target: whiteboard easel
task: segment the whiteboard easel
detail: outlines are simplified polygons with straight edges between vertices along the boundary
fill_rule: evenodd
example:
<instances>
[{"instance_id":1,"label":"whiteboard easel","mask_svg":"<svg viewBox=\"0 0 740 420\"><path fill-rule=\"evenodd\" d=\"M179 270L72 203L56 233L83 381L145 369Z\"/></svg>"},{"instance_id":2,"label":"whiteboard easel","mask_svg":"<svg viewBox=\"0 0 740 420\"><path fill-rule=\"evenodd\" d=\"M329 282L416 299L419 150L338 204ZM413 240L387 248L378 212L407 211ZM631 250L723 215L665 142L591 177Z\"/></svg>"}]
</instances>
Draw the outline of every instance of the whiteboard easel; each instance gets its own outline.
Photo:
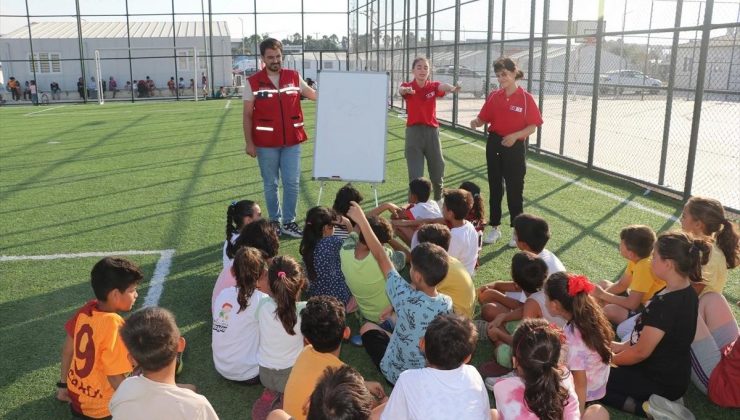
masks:
<instances>
[{"instance_id":1,"label":"whiteboard easel","mask_svg":"<svg viewBox=\"0 0 740 420\"><path fill-rule=\"evenodd\" d=\"M369 183L374 191L376 206L378 202L377 185L385 181L385 168L389 73L319 71L318 83L321 88L317 99L316 126L314 153L313 179L320 181L318 201L320 202L324 184L329 181L356 182Z\"/></svg>"}]
</instances>

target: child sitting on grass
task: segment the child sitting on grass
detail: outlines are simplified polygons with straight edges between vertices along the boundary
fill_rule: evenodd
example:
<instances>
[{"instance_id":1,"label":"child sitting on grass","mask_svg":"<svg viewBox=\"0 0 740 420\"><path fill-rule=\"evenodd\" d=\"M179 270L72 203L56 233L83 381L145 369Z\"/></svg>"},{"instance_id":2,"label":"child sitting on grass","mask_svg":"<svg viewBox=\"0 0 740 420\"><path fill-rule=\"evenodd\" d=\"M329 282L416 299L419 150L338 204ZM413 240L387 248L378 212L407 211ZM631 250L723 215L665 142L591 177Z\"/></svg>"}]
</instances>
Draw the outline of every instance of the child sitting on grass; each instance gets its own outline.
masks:
<instances>
[{"instance_id":1,"label":"child sitting on grass","mask_svg":"<svg viewBox=\"0 0 740 420\"><path fill-rule=\"evenodd\" d=\"M258 321L256 313L259 302L267 295L256 289L258 283L267 273L267 265L260 250L249 247L240 247L236 254L231 268L236 276L236 286L224 289L217 297L213 306L212 343L213 360L216 370L227 379L248 385L259 385L259 365L257 361L257 353L260 341Z\"/></svg>"},{"instance_id":2,"label":"child sitting on grass","mask_svg":"<svg viewBox=\"0 0 740 420\"><path fill-rule=\"evenodd\" d=\"M389 382L395 383L401 372L408 369L425 367L425 361L419 346L419 340L424 334L428 325L438 314L452 312L452 302L449 297L438 293L435 287L448 273L448 255L441 247L428 243L417 246L411 253L410 284L399 275L371 228L363 211L357 204L353 203L348 214L359 226L373 256L387 279L386 290L391 303L397 314L397 322L392 336L376 324L367 322L362 326L361 331L364 346L372 360L376 364Z\"/></svg>"},{"instance_id":3,"label":"child sitting on grass","mask_svg":"<svg viewBox=\"0 0 740 420\"><path fill-rule=\"evenodd\" d=\"M347 217L347 212L352 201L357 202L359 205L363 200L363 196L351 183L347 183L337 191L332 208L338 216ZM334 236L336 236L343 240L347 238L352 230L348 230L343 224L336 224L334 230Z\"/></svg>"},{"instance_id":4,"label":"child sitting on grass","mask_svg":"<svg viewBox=\"0 0 740 420\"><path fill-rule=\"evenodd\" d=\"M254 201L248 200L232 201L227 209L226 220L226 238L223 249L223 268L227 268L233 260L235 252L237 248L235 245L241 230L244 226L254 221L261 219L261 209Z\"/></svg>"},{"instance_id":5,"label":"child sitting on grass","mask_svg":"<svg viewBox=\"0 0 740 420\"><path fill-rule=\"evenodd\" d=\"M579 401L574 389L573 377L567 369L559 363L562 341L561 332L542 319L530 319L522 322L513 336L515 376L503 379L494 384L486 383L492 389L497 406L491 419L509 420L566 419L609 419L609 412L600 405L589 406L581 416L579 409Z\"/></svg>"},{"instance_id":6,"label":"child sitting on grass","mask_svg":"<svg viewBox=\"0 0 740 420\"><path fill-rule=\"evenodd\" d=\"M381 313L391 304L385 291L386 283L386 276L381 271L377 262L371 252L364 234L352 232L344 242L340 251L341 268L348 286L358 305L360 312L365 322L382 323ZM391 249L386 244L394 244L392 227L387 219L377 216L368 216L367 220L373 233L383 246L385 254L390 258L396 271L402 270L405 266L407 257L404 252ZM397 243L395 247L401 247Z\"/></svg>"},{"instance_id":7,"label":"child sitting on grass","mask_svg":"<svg viewBox=\"0 0 740 420\"><path fill-rule=\"evenodd\" d=\"M165 309L157 307L148 307L137 311L128 319L119 332L130 353L130 357L143 372L141 376L132 376L124 380L117 389L110 403L110 411L113 417L121 419L143 418L183 420L198 419L218 419L216 412L205 397L184 386L178 386L175 381L177 355L184 350L186 342L179 332L173 315Z\"/></svg>"},{"instance_id":8,"label":"child sitting on grass","mask_svg":"<svg viewBox=\"0 0 740 420\"><path fill-rule=\"evenodd\" d=\"M252 247L262 251L263 256L268 264L278 253L280 244L279 239L275 230L268 220L264 219L260 219L244 226L234 246L236 250L242 247ZM212 294L212 311L215 299L222 290L236 285L236 280L230 263L227 267L222 270L217 279Z\"/></svg>"},{"instance_id":9,"label":"child sitting on grass","mask_svg":"<svg viewBox=\"0 0 740 420\"><path fill-rule=\"evenodd\" d=\"M665 282L653 274L651 267L651 254L656 237L654 232L650 227L642 225L632 225L623 229L620 234L620 253L628 262L623 275L617 283L613 284L605 280L593 290L593 296L605 303L604 311L608 319L613 323L617 325L636 315L656 292L665 286ZM622 296L625 292L628 296Z\"/></svg>"},{"instance_id":10,"label":"child sitting on grass","mask_svg":"<svg viewBox=\"0 0 740 420\"><path fill-rule=\"evenodd\" d=\"M331 420L336 419L359 420L365 420L369 419L373 408L377 405L377 400L368 390L360 373L351 366L344 365L336 368L328 367L319 379L310 398L308 406L307 420ZM283 410L273 410L266 420L291 420L294 418Z\"/></svg>"},{"instance_id":11,"label":"child sitting on grass","mask_svg":"<svg viewBox=\"0 0 740 420\"><path fill-rule=\"evenodd\" d=\"M306 215L306 221L299 250L304 262L309 280L308 293L311 296L327 295L336 297L347 307L352 299L351 307L356 308L355 304L342 272L339 253L343 240L334 235L334 225L342 223L347 231L352 230L351 224L347 218L337 215L333 210L320 206L310 208Z\"/></svg>"},{"instance_id":12,"label":"child sitting on grass","mask_svg":"<svg viewBox=\"0 0 740 420\"><path fill-rule=\"evenodd\" d=\"M412 238L419 226L430 220L437 220L443 217L442 213L437 202L430 199L432 187L431 181L425 178L421 177L413 180L409 183L408 202L410 204L403 209L392 203L385 203L374 209L368 212L368 216L377 216L386 211L391 211L392 224L397 235L407 245L412 244Z\"/></svg>"},{"instance_id":13,"label":"child sitting on grass","mask_svg":"<svg viewBox=\"0 0 740 420\"><path fill-rule=\"evenodd\" d=\"M601 399L605 396L611 357L610 345L614 337L614 331L597 302L588 294L595 286L584 276L578 276L560 272L552 275L546 281L544 289L548 299L548 305L551 313L560 315L569 322L564 328L567 347L566 365L572 374L581 414L585 412L586 403Z\"/></svg>"},{"instance_id":14,"label":"child sitting on grass","mask_svg":"<svg viewBox=\"0 0 740 420\"><path fill-rule=\"evenodd\" d=\"M478 250L479 236L473 225L465 219L472 207L473 198L471 194L464 190L459 189L455 190L446 190L444 196L444 204L442 210L445 222L450 229L451 237L448 254L458 259L466 268L472 277L475 272L475 268L478 257Z\"/></svg>"},{"instance_id":15,"label":"child sitting on grass","mask_svg":"<svg viewBox=\"0 0 740 420\"><path fill-rule=\"evenodd\" d=\"M263 419L271 410L282 407L282 398L288 378L297 358L304 346L304 338L301 332L301 320L298 313L305 307L305 302L297 301L306 284L306 279L301 266L290 256L277 256L271 261L266 281L260 281L258 288L269 295L260 301L257 308L260 342L258 351L259 375L260 381L265 388L263 394L252 406L252 418Z\"/></svg>"},{"instance_id":16,"label":"child sitting on grass","mask_svg":"<svg viewBox=\"0 0 740 420\"><path fill-rule=\"evenodd\" d=\"M564 272L565 268L561 261L551 252L545 248L550 238L549 226L545 220L539 217L526 213L522 213L514 219L513 225L517 248L523 251L531 252L544 261L547 267L546 276L559 272ZM524 295L515 283L506 281L486 284L478 289L479 303L484 304L491 302L498 301L497 294L487 292L492 289L504 293L509 297L513 299L517 299L523 303L526 299ZM544 305L544 296L541 304Z\"/></svg>"},{"instance_id":17,"label":"child sitting on grass","mask_svg":"<svg viewBox=\"0 0 740 420\"><path fill-rule=\"evenodd\" d=\"M472 279L465 266L457 259L450 255L448 261L449 266L447 275L437 286L438 292L448 296L452 299L453 305L453 311L457 314L472 319L475 306L475 289ZM417 238L420 243L428 242L440 246L446 251L449 249L451 237L450 230L447 226L439 224L429 224L421 227L417 233Z\"/></svg>"},{"instance_id":18,"label":"child sitting on grass","mask_svg":"<svg viewBox=\"0 0 740 420\"><path fill-rule=\"evenodd\" d=\"M66 335L61 356L61 380L57 385L57 399L69 402L72 413L75 417L92 418L105 418L111 415L108 405L114 392L132 369L128 351L119 335L119 330L125 320L117 313L130 311L138 297L137 286L143 277L141 270L136 264L124 258L106 257L95 264L91 272L91 284L96 298L88 302L71 317L65 325Z\"/></svg>"},{"instance_id":19,"label":"child sitting on grass","mask_svg":"<svg viewBox=\"0 0 740 420\"><path fill-rule=\"evenodd\" d=\"M317 296L309 299L301 313L301 331L308 344L299 355L288 379L285 389L284 410L297 420L306 420L307 410L303 409L314 390L319 379L327 368L336 368L342 366L343 362L339 358L342 340L349 337L349 329L345 323L345 313L343 305L335 298L330 296ZM381 400L385 399L385 393L381 385L376 382L365 382L371 393Z\"/></svg>"},{"instance_id":20,"label":"child sitting on grass","mask_svg":"<svg viewBox=\"0 0 740 420\"><path fill-rule=\"evenodd\" d=\"M374 410L373 417L379 416L380 419L444 419L489 420L492 414L489 404L488 394L481 377L474 367L467 364L475 350L478 338L475 327L470 319L455 314L440 314L430 323L420 344L427 361L427 367L402 371L387 403Z\"/></svg>"}]
</instances>

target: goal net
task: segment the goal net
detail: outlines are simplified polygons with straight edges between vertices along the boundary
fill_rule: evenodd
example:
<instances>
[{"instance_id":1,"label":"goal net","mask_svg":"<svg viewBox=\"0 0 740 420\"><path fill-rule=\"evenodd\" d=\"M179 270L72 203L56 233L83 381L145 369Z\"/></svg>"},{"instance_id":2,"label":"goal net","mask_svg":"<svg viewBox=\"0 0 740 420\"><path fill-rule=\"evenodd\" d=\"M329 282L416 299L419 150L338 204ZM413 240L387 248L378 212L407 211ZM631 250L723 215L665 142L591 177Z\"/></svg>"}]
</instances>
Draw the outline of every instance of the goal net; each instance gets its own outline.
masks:
<instances>
[{"instance_id":1,"label":"goal net","mask_svg":"<svg viewBox=\"0 0 740 420\"><path fill-rule=\"evenodd\" d=\"M95 86L93 94L101 105L108 101L128 100L141 101L164 99L187 99L197 101L204 91L202 74L208 75L206 55L194 47L123 47L121 48L103 48L95 50L95 63L94 80L88 80L88 90Z\"/></svg>"}]
</instances>

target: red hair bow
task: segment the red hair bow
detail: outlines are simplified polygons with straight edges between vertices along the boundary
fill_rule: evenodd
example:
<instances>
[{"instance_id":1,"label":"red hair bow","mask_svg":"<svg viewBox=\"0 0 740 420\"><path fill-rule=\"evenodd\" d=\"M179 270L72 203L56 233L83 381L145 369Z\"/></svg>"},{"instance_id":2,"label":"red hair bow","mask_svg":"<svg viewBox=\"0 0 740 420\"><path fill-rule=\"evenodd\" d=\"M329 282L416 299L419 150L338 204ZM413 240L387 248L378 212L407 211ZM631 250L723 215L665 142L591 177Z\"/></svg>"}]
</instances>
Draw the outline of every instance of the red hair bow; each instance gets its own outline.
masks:
<instances>
[{"instance_id":1,"label":"red hair bow","mask_svg":"<svg viewBox=\"0 0 740 420\"><path fill-rule=\"evenodd\" d=\"M574 276L570 276L568 280L568 292L569 296L574 296L581 292L590 293L593 291L595 286L591 283L587 277L582 275L576 275Z\"/></svg>"}]
</instances>

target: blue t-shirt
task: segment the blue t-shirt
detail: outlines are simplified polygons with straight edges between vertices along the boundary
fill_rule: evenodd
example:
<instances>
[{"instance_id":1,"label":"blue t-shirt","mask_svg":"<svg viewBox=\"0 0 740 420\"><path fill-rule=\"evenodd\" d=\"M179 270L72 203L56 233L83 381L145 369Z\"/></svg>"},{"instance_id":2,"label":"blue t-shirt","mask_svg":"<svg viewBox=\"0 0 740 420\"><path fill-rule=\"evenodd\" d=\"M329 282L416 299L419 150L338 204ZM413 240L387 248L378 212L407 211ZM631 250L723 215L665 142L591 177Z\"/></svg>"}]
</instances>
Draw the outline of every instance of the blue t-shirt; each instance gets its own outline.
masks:
<instances>
[{"instance_id":1,"label":"blue t-shirt","mask_svg":"<svg viewBox=\"0 0 740 420\"><path fill-rule=\"evenodd\" d=\"M321 239L317 244L314 250L314 266L316 273L316 279L309 283L308 294L311 296L319 296L324 295L336 297L341 302L346 305L350 298L351 294L341 269L341 263L339 252L344 241L336 236L329 236Z\"/></svg>"},{"instance_id":2,"label":"blue t-shirt","mask_svg":"<svg viewBox=\"0 0 740 420\"><path fill-rule=\"evenodd\" d=\"M431 297L415 289L401 277L397 271L393 270L388 273L386 285L386 291L398 317L396 325L380 365L381 371L391 383L395 383L402 372L409 369L419 369L425 367L425 358L419 347L419 341L425 334L427 327L438 314L452 313L452 301L450 297L440 293L435 297Z\"/></svg>"}]
</instances>

